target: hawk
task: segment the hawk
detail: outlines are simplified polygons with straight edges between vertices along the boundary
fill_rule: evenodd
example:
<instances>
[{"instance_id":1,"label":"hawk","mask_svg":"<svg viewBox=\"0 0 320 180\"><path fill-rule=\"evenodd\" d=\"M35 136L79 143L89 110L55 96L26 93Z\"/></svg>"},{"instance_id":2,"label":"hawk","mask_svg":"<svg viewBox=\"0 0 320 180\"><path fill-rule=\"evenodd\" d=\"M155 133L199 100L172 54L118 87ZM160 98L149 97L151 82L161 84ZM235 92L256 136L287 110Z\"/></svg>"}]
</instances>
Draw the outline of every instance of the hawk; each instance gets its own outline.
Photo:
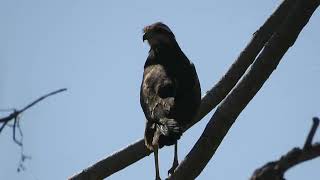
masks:
<instances>
[{"instance_id":1,"label":"hawk","mask_svg":"<svg viewBox=\"0 0 320 180\"><path fill-rule=\"evenodd\" d=\"M147 40L150 47L149 53L146 61L144 65L144 70L140 93L140 103L147 120L146 121L144 138L146 147L154 152L156 180L160 180L158 158L158 149L165 146L175 145L174 152L174 158L172 167L167 173L172 174L178 165L177 148L177 142L180 138L186 125L194 118L200 105L201 99L201 89L196 70L193 64L181 50L175 38L175 36L168 26L160 22L146 26L143 30L143 41Z\"/></svg>"}]
</instances>

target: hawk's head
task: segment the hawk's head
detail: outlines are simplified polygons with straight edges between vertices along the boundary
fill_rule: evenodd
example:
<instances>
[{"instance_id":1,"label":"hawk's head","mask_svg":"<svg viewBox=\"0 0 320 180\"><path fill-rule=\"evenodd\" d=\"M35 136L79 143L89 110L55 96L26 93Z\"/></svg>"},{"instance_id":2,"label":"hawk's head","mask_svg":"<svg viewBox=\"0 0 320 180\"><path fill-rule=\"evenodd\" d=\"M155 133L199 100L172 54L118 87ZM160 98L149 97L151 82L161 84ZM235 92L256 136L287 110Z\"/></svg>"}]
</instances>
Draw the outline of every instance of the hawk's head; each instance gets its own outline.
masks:
<instances>
[{"instance_id":1,"label":"hawk's head","mask_svg":"<svg viewBox=\"0 0 320 180\"><path fill-rule=\"evenodd\" d=\"M145 27L143 30L144 34L143 37L143 41L147 40L149 44L151 47L162 46L167 46L175 43L172 42L175 42L175 37L173 33L168 26L161 22L156 22L158 23L155 23Z\"/></svg>"}]
</instances>

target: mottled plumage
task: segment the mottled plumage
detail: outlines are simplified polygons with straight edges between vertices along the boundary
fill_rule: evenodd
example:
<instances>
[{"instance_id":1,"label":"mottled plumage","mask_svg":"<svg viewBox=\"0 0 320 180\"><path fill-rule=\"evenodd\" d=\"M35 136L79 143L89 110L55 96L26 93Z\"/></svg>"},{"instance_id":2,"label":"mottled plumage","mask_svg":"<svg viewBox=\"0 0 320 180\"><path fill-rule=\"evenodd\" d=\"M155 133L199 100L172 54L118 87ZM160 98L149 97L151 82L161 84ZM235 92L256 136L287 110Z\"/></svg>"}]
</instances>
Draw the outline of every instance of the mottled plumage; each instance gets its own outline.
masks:
<instances>
[{"instance_id":1,"label":"mottled plumage","mask_svg":"<svg viewBox=\"0 0 320 180\"><path fill-rule=\"evenodd\" d=\"M140 102L147 120L146 122L145 135L145 144L150 150L154 150L156 157L158 148L167 145L177 145L177 141L181 136L184 128L195 116L199 107L201 98L201 92L198 77L194 66L181 50L171 30L164 24L159 22L144 28L143 40L148 40L150 47L149 54L144 66L143 80L142 81L140 95ZM178 163L175 155L174 167L170 171L171 174ZM157 175L156 179L160 179L157 171ZM156 160L156 167L157 165L157 158Z\"/></svg>"}]
</instances>

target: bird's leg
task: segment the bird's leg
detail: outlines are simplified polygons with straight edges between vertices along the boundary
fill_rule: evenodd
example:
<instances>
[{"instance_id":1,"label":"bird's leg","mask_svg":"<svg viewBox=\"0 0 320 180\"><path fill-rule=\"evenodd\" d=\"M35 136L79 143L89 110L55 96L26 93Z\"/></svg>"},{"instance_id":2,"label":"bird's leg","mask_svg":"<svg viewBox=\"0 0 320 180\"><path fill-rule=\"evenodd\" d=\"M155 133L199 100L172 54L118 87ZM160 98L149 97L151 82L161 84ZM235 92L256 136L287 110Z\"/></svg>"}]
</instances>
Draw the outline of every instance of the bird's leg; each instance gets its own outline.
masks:
<instances>
[{"instance_id":1,"label":"bird's leg","mask_svg":"<svg viewBox=\"0 0 320 180\"><path fill-rule=\"evenodd\" d=\"M154 155L155 163L156 177L155 179L157 180L161 180L159 172L159 168L158 155L158 146L154 146Z\"/></svg>"},{"instance_id":2,"label":"bird's leg","mask_svg":"<svg viewBox=\"0 0 320 180\"><path fill-rule=\"evenodd\" d=\"M177 142L176 140L174 147L174 158L172 166L168 171L168 175L169 175L173 174L179 163L178 162L178 155L177 150L178 152L177 147L178 149L177 145L178 147Z\"/></svg>"}]
</instances>

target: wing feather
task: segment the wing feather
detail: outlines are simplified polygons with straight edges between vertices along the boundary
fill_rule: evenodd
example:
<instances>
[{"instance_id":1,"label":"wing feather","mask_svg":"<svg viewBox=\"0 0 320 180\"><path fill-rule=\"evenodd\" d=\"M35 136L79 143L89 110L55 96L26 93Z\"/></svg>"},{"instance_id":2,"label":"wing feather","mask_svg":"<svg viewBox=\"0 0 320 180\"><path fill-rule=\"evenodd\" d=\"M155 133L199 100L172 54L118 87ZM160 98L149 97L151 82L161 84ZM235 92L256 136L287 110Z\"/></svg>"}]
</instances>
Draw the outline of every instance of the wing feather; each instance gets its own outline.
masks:
<instances>
[{"instance_id":1,"label":"wing feather","mask_svg":"<svg viewBox=\"0 0 320 180\"><path fill-rule=\"evenodd\" d=\"M160 123L160 119L165 118L172 118L172 111L174 107L175 103L176 87L174 80L170 79L165 70L161 65L153 65L148 67L145 71L143 80L141 88L141 99L140 99L143 110L146 116L148 121L151 121L156 123Z\"/></svg>"}]
</instances>

